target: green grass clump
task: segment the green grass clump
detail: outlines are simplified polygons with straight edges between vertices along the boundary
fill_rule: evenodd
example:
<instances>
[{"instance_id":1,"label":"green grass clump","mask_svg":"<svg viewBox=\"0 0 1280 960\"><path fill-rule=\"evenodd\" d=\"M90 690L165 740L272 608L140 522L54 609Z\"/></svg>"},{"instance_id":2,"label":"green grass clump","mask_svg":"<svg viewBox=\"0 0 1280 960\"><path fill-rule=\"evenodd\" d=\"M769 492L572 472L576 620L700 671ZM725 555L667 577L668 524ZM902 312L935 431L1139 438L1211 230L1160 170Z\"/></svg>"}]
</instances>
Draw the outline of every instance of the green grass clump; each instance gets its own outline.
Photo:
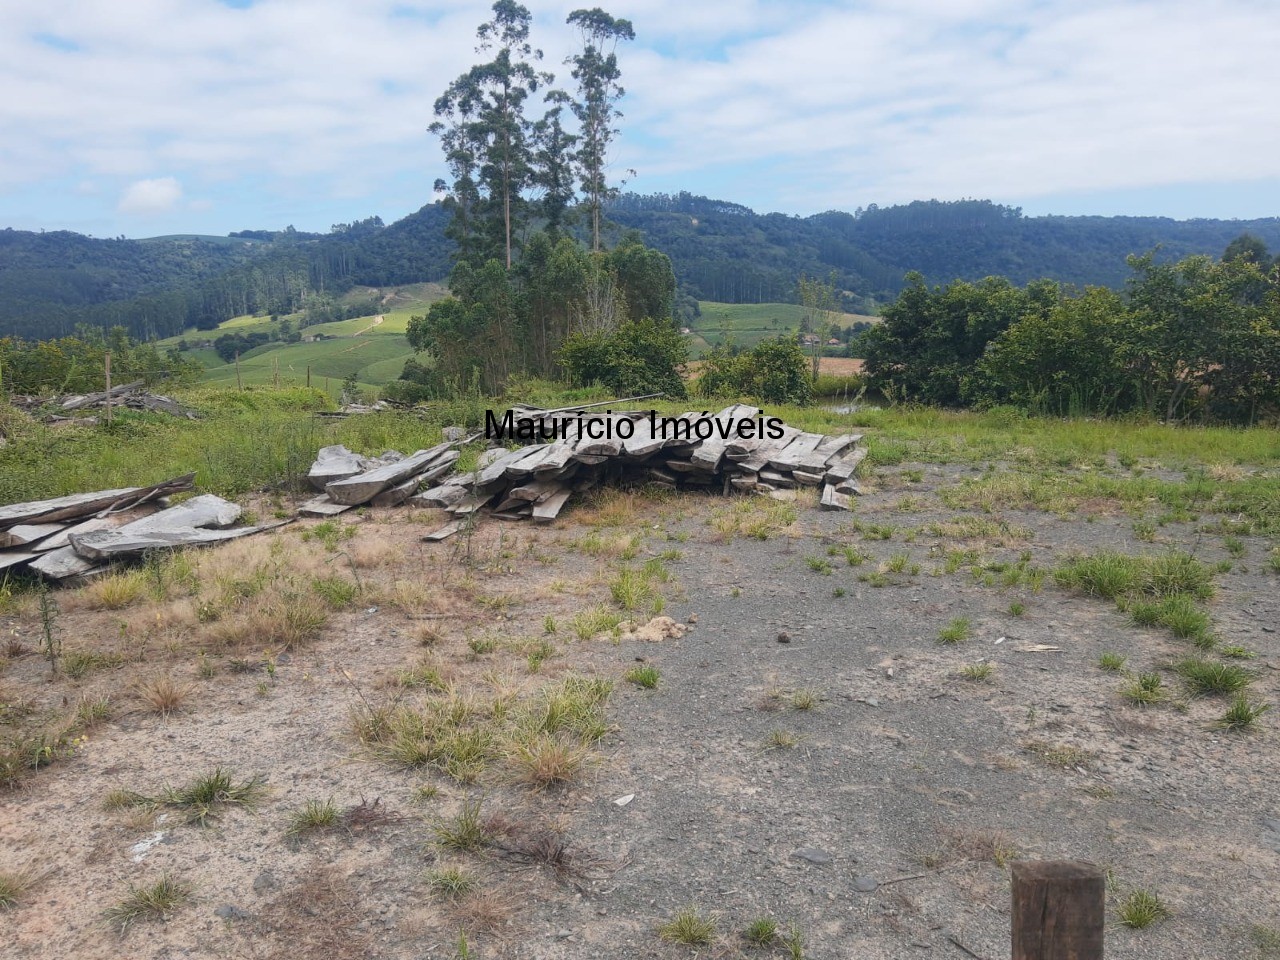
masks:
<instances>
[{"instance_id":1,"label":"green grass clump","mask_svg":"<svg viewBox=\"0 0 1280 960\"><path fill-rule=\"evenodd\" d=\"M492 834L482 819L481 815L482 801L478 799L470 799L463 802L461 809L453 818L437 820L433 825L432 829L436 842L442 847L462 851L477 851L486 846L492 838Z\"/></svg>"},{"instance_id":2,"label":"green grass clump","mask_svg":"<svg viewBox=\"0 0 1280 960\"><path fill-rule=\"evenodd\" d=\"M341 821L341 812L331 799L307 801L304 806L292 814L286 832L290 836L298 836L307 833L334 829Z\"/></svg>"},{"instance_id":3,"label":"green grass clump","mask_svg":"<svg viewBox=\"0 0 1280 960\"><path fill-rule=\"evenodd\" d=\"M190 897L190 887L164 874L155 883L141 887L130 885L127 895L117 904L105 912L105 919L122 932L137 920L144 919L165 920L183 903Z\"/></svg>"},{"instance_id":4,"label":"green grass clump","mask_svg":"<svg viewBox=\"0 0 1280 960\"><path fill-rule=\"evenodd\" d=\"M474 876L470 873L458 867L446 867L430 870L427 874L427 882L431 889L447 899L454 900L461 899L475 890L478 884Z\"/></svg>"},{"instance_id":5,"label":"green grass clump","mask_svg":"<svg viewBox=\"0 0 1280 960\"><path fill-rule=\"evenodd\" d=\"M988 680L994 675L994 665L989 662L980 662L980 663L964 665L961 669L960 674L964 679L977 682L983 682Z\"/></svg>"},{"instance_id":6,"label":"green grass clump","mask_svg":"<svg viewBox=\"0 0 1280 960\"><path fill-rule=\"evenodd\" d=\"M1224 714L1217 722L1221 728L1231 730L1246 730L1252 728L1258 717L1269 709L1269 705L1264 703L1251 701L1245 694L1238 694Z\"/></svg>"},{"instance_id":7,"label":"green grass clump","mask_svg":"<svg viewBox=\"0 0 1280 960\"><path fill-rule=\"evenodd\" d=\"M1126 662L1126 658L1117 653L1111 652L1105 652L1100 657L1098 663L1099 668L1105 671L1112 672L1119 672L1123 671Z\"/></svg>"},{"instance_id":8,"label":"green grass clump","mask_svg":"<svg viewBox=\"0 0 1280 960\"><path fill-rule=\"evenodd\" d=\"M657 669L649 665L634 667L626 673L625 679L638 686L645 689L656 689L661 675Z\"/></svg>"},{"instance_id":9,"label":"green grass clump","mask_svg":"<svg viewBox=\"0 0 1280 960\"><path fill-rule=\"evenodd\" d=\"M659 928L659 937L668 942L694 946L705 946L711 944L716 934L716 926L715 921L699 912L696 907L690 906L681 910L669 921Z\"/></svg>"},{"instance_id":10,"label":"green grass clump","mask_svg":"<svg viewBox=\"0 0 1280 960\"><path fill-rule=\"evenodd\" d=\"M954 618L948 625L939 631L938 642L947 645L957 644L969 638L971 626L971 621L967 618Z\"/></svg>"},{"instance_id":11,"label":"green grass clump","mask_svg":"<svg viewBox=\"0 0 1280 960\"><path fill-rule=\"evenodd\" d=\"M182 788L167 788L161 793L160 802L184 810L189 820L203 825L210 819L216 816L221 807L235 805L251 807L265 794L265 781L257 776L239 783L234 782L231 772L218 766L212 772L196 778Z\"/></svg>"},{"instance_id":12,"label":"green grass clump","mask_svg":"<svg viewBox=\"0 0 1280 960\"><path fill-rule=\"evenodd\" d=\"M1144 929L1170 916L1170 912L1157 895L1146 890L1140 889L1132 892L1122 901L1118 909L1119 919L1122 924L1134 929Z\"/></svg>"},{"instance_id":13,"label":"green grass clump","mask_svg":"<svg viewBox=\"0 0 1280 960\"><path fill-rule=\"evenodd\" d=\"M1188 658L1177 663L1174 668L1191 694L1195 696L1207 696L1232 694L1243 690L1253 681L1253 674L1248 670L1236 664L1229 664L1198 658Z\"/></svg>"},{"instance_id":14,"label":"green grass clump","mask_svg":"<svg viewBox=\"0 0 1280 960\"><path fill-rule=\"evenodd\" d=\"M753 946L769 946L774 943L778 935L778 922L772 918L762 917L751 922L743 931L743 938Z\"/></svg>"},{"instance_id":15,"label":"green grass clump","mask_svg":"<svg viewBox=\"0 0 1280 960\"><path fill-rule=\"evenodd\" d=\"M832 575L834 568L828 559L817 557L806 557L805 562L811 570L822 575Z\"/></svg>"},{"instance_id":16,"label":"green grass clump","mask_svg":"<svg viewBox=\"0 0 1280 960\"><path fill-rule=\"evenodd\" d=\"M1202 601L1213 595L1213 569L1188 554L1176 551L1153 556L1134 556L1104 549L1094 554L1069 559L1054 571L1055 580L1062 586L1116 601L1128 595L1143 595L1153 597L1170 597L1184 593Z\"/></svg>"},{"instance_id":17,"label":"green grass clump","mask_svg":"<svg viewBox=\"0 0 1280 960\"><path fill-rule=\"evenodd\" d=\"M1150 705L1167 699L1167 695L1161 675L1153 672L1140 674L1130 679L1122 689L1122 695L1131 702L1140 706Z\"/></svg>"}]
</instances>

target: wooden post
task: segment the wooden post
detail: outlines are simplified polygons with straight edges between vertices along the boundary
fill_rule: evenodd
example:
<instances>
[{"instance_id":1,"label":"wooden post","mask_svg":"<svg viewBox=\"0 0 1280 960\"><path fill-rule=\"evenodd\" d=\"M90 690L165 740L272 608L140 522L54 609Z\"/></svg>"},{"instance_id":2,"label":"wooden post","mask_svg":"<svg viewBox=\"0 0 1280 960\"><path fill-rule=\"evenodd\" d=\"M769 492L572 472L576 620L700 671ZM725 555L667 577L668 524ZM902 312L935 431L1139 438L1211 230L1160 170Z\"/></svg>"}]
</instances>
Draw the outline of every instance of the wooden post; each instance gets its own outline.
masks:
<instances>
[{"instance_id":1,"label":"wooden post","mask_svg":"<svg viewBox=\"0 0 1280 960\"><path fill-rule=\"evenodd\" d=\"M311 370L310 365L306 365L306 386L309 390L311 387Z\"/></svg>"},{"instance_id":2,"label":"wooden post","mask_svg":"<svg viewBox=\"0 0 1280 960\"><path fill-rule=\"evenodd\" d=\"M1103 960L1103 948L1105 913L1105 881L1103 871L1092 863L1073 861L1017 861L1012 864L1012 960Z\"/></svg>"},{"instance_id":3,"label":"wooden post","mask_svg":"<svg viewBox=\"0 0 1280 960\"><path fill-rule=\"evenodd\" d=\"M237 351L235 355L235 367L236 371L237 387L239 391L243 390L240 372L239 357L239 352Z\"/></svg>"},{"instance_id":4,"label":"wooden post","mask_svg":"<svg viewBox=\"0 0 1280 960\"><path fill-rule=\"evenodd\" d=\"M274 387L277 391L279 388L279 366L278 357L273 357L273 379Z\"/></svg>"},{"instance_id":5,"label":"wooden post","mask_svg":"<svg viewBox=\"0 0 1280 960\"><path fill-rule=\"evenodd\" d=\"M105 404L106 420L109 426L112 422L112 402L111 391L112 387L111 378L111 353L109 349L105 353Z\"/></svg>"}]
</instances>

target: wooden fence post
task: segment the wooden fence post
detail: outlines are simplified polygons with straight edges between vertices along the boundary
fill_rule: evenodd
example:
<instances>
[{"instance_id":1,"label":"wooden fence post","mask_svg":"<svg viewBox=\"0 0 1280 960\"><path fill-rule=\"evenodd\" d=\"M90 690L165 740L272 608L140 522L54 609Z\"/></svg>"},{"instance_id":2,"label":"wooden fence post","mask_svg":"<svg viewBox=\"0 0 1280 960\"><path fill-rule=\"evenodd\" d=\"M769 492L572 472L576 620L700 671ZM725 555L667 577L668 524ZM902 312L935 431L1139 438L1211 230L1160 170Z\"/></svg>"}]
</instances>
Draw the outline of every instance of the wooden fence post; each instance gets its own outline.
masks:
<instances>
[{"instance_id":1,"label":"wooden fence post","mask_svg":"<svg viewBox=\"0 0 1280 960\"><path fill-rule=\"evenodd\" d=\"M111 353L109 349L105 353L105 407L106 421L109 426L112 422L112 401L111 392L112 388L111 377Z\"/></svg>"},{"instance_id":2,"label":"wooden fence post","mask_svg":"<svg viewBox=\"0 0 1280 960\"><path fill-rule=\"evenodd\" d=\"M1102 960L1105 916L1105 880L1102 870L1090 862L1073 861L1017 861L1012 864L1012 960Z\"/></svg>"}]
</instances>

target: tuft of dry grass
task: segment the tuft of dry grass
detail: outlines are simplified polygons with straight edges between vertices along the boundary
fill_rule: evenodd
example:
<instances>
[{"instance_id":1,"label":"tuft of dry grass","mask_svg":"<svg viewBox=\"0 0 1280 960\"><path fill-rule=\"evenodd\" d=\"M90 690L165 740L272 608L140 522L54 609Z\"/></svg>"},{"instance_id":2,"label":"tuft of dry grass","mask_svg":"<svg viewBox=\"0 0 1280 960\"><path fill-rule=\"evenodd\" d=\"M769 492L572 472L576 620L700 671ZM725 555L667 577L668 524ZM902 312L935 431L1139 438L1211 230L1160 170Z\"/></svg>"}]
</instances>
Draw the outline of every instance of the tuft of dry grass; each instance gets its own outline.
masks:
<instances>
[{"instance_id":1,"label":"tuft of dry grass","mask_svg":"<svg viewBox=\"0 0 1280 960\"><path fill-rule=\"evenodd\" d=\"M147 595L148 581L146 574L139 569L100 576L84 587L76 603L82 602L91 609L104 610L119 610L139 602Z\"/></svg>"},{"instance_id":2,"label":"tuft of dry grass","mask_svg":"<svg viewBox=\"0 0 1280 960\"><path fill-rule=\"evenodd\" d=\"M193 688L190 684L176 682L171 676L163 675L140 681L135 687L135 693L151 711L165 718L181 711Z\"/></svg>"},{"instance_id":3,"label":"tuft of dry grass","mask_svg":"<svg viewBox=\"0 0 1280 960\"><path fill-rule=\"evenodd\" d=\"M43 878L43 874L35 869L31 864L16 870L6 870L0 871L0 910L5 910L13 908L21 904L25 895Z\"/></svg>"},{"instance_id":4,"label":"tuft of dry grass","mask_svg":"<svg viewBox=\"0 0 1280 960\"><path fill-rule=\"evenodd\" d=\"M167 920L173 912L190 898L191 890L189 886L164 874L153 884L139 887L131 884L125 897L105 913L105 919L122 933L134 922L141 919L154 920Z\"/></svg>"},{"instance_id":5,"label":"tuft of dry grass","mask_svg":"<svg viewBox=\"0 0 1280 960\"><path fill-rule=\"evenodd\" d=\"M589 760L591 753L583 744L566 740L551 734L541 733L515 740L508 747L506 759L515 781L539 791L566 784L576 778Z\"/></svg>"}]
</instances>

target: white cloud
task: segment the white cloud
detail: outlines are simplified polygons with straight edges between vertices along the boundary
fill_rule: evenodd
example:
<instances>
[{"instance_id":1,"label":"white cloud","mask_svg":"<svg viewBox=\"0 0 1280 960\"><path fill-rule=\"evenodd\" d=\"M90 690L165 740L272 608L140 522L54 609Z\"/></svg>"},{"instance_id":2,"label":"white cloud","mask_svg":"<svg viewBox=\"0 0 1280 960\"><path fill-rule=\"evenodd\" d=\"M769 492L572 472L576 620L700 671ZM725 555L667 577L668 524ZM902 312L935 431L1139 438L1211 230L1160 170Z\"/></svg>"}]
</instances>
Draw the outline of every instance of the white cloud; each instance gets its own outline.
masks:
<instances>
[{"instance_id":1,"label":"white cloud","mask_svg":"<svg viewBox=\"0 0 1280 960\"><path fill-rule=\"evenodd\" d=\"M756 181L750 191L726 197L760 207L807 211L936 196L1030 197L1159 185L1274 178L1280 135L1271 101L1280 84L1280 16L1271 0L977 0L731 0L630 0L605 7L632 20L639 39L619 51L628 98L614 169L637 168L636 189L689 187L715 193L719 184ZM488 15L488 0L260 0L244 10L205 0L79 0L56 4L0 4L0 217L9 197L58 178L95 181L109 192L127 185L121 212L171 208L181 200L179 180L201 194L218 189L220 211L229 197L350 196L353 216L364 215L359 200L395 177L420 176L422 203L444 164L427 130L433 101L449 81L474 61L474 29ZM561 62L575 40L562 20L582 0L533 0L535 41L547 51L545 65L569 82ZM33 39L41 33L71 42L70 51ZM157 181L140 179L159 168L175 175Z\"/></svg>"},{"instance_id":2,"label":"white cloud","mask_svg":"<svg viewBox=\"0 0 1280 960\"><path fill-rule=\"evenodd\" d=\"M125 189L117 206L118 211L125 214L143 216L153 216L170 212L175 208L182 195L182 187L173 176L135 181Z\"/></svg>"}]
</instances>

